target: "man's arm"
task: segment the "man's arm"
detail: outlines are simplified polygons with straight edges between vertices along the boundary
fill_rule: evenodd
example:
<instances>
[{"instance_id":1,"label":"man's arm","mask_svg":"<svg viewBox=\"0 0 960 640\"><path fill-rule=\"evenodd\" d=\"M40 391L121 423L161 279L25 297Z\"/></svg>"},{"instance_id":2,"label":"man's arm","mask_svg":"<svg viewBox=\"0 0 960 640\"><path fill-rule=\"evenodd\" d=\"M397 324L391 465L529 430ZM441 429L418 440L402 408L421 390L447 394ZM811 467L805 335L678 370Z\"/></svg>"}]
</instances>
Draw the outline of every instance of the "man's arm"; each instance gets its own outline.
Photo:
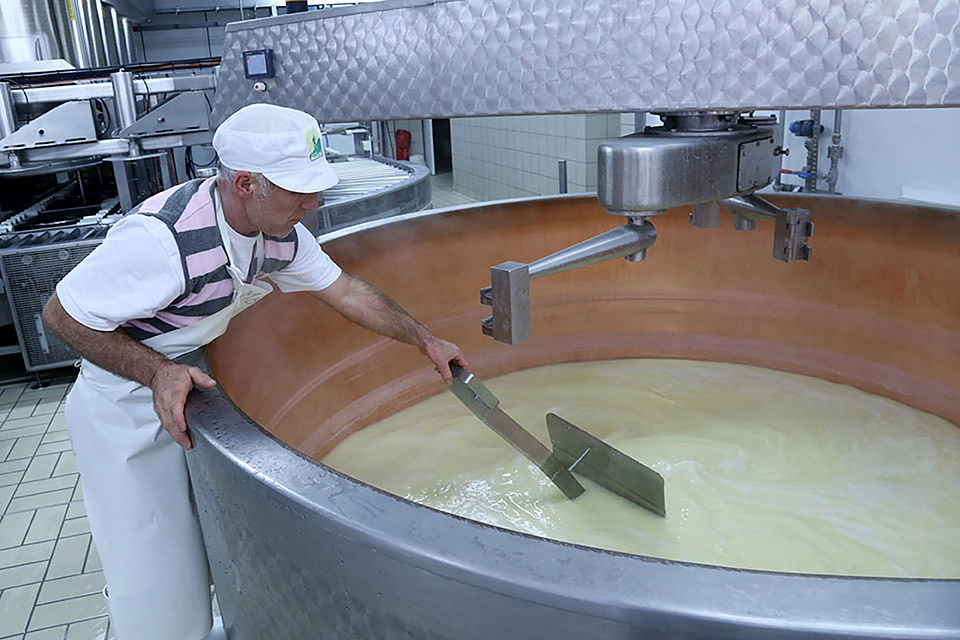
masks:
<instances>
[{"instance_id":1,"label":"man's arm","mask_svg":"<svg viewBox=\"0 0 960 640\"><path fill-rule=\"evenodd\" d=\"M431 360L446 383L453 381L448 363L453 361L464 367L469 366L459 346L436 337L394 301L375 287L344 272L332 285L320 291L312 292L314 296L335 309L348 319L372 331L416 347Z\"/></svg>"},{"instance_id":2,"label":"man's arm","mask_svg":"<svg viewBox=\"0 0 960 640\"><path fill-rule=\"evenodd\" d=\"M184 415L184 407L187 395L194 385L210 388L217 383L197 367L177 364L159 353L132 339L121 328L108 332L90 329L66 313L55 292L43 309L43 322L52 331L85 359L117 375L143 384L153 390L154 408L165 430L186 450L192 447Z\"/></svg>"}]
</instances>

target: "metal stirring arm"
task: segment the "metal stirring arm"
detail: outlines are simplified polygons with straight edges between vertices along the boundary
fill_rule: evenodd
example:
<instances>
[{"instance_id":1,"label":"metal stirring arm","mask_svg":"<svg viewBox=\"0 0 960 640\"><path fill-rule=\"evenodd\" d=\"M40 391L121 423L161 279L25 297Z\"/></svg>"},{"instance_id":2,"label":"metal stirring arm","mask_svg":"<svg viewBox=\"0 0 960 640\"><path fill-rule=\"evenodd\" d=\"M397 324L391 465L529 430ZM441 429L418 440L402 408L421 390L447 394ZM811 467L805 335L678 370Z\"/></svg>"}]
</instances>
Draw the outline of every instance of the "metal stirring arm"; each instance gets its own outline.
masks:
<instances>
[{"instance_id":1,"label":"metal stirring arm","mask_svg":"<svg viewBox=\"0 0 960 640\"><path fill-rule=\"evenodd\" d=\"M481 290L481 303L493 307L493 315L482 321L483 333L507 344L517 344L530 336L530 280L619 258L635 262L644 260L647 249L654 245L657 235L653 223L636 217L626 224L554 253L529 264L511 261L502 263L491 268L491 286Z\"/></svg>"},{"instance_id":2,"label":"metal stirring arm","mask_svg":"<svg viewBox=\"0 0 960 640\"><path fill-rule=\"evenodd\" d=\"M569 499L574 499L585 490L556 456L531 434L499 408L499 400L469 371L455 364L450 364L453 380L449 388L471 412L539 468Z\"/></svg>"},{"instance_id":3,"label":"metal stirring arm","mask_svg":"<svg viewBox=\"0 0 960 640\"><path fill-rule=\"evenodd\" d=\"M773 257L787 263L797 260L810 261L811 251L807 241L814 236L814 226L808 210L795 208L789 209L782 209L754 194L749 195L733 197L718 201L721 206L735 214L735 229L747 231L754 229L756 222L768 220L775 222Z\"/></svg>"}]
</instances>

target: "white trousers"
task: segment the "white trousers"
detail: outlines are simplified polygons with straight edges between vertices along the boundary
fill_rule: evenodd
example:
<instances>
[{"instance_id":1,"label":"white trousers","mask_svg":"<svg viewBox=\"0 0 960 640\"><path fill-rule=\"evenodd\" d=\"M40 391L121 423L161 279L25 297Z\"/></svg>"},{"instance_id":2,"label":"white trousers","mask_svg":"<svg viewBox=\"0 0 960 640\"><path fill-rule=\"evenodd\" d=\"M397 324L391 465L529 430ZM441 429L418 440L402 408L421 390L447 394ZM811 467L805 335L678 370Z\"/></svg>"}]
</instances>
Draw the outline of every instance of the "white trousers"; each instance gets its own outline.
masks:
<instances>
[{"instance_id":1,"label":"white trousers","mask_svg":"<svg viewBox=\"0 0 960 640\"><path fill-rule=\"evenodd\" d=\"M202 640L212 627L208 564L190 488L184 452L163 429L154 412L151 389L109 373L85 362L77 381L66 400L66 421L81 476L85 504L94 541L99 552L110 594L110 617L118 640Z\"/></svg>"}]
</instances>

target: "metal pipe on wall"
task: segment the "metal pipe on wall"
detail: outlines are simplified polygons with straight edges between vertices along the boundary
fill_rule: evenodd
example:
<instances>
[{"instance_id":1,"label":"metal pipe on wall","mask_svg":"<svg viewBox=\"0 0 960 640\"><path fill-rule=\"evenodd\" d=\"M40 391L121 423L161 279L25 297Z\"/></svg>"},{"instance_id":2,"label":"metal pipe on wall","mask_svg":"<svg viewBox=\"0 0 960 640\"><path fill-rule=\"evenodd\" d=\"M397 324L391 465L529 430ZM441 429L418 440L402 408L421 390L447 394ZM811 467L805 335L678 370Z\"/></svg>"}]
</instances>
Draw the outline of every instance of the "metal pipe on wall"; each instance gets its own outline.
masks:
<instances>
[{"instance_id":1,"label":"metal pipe on wall","mask_svg":"<svg viewBox=\"0 0 960 640\"><path fill-rule=\"evenodd\" d=\"M123 39L125 47L126 63L133 63L138 61L138 59L134 52L135 52L133 38L132 25L128 17L122 17L121 21L122 27Z\"/></svg>"},{"instance_id":2,"label":"metal pipe on wall","mask_svg":"<svg viewBox=\"0 0 960 640\"><path fill-rule=\"evenodd\" d=\"M101 0L97 0L98 5L102 11L103 15L102 26L103 41L104 49L108 65L113 66L119 64L118 48L116 43L114 21L112 16L116 12L111 5L104 5Z\"/></svg>"},{"instance_id":3,"label":"metal pipe on wall","mask_svg":"<svg viewBox=\"0 0 960 640\"><path fill-rule=\"evenodd\" d=\"M97 10L97 5L96 0L80 0L80 4L84 6L84 13L86 18L87 36L90 49L92 65L97 67L101 66L105 66L106 62L103 47L103 39L101 33L99 16Z\"/></svg>"},{"instance_id":4,"label":"metal pipe on wall","mask_svg":"<svg viewBox=\"0 0 960 640\"><path fill-rule=\"evenodd\" d=\"M427 167L430 169L431 174L435 175L437 173L436 168L436 162L434 146L433 123L433 119L422 119L421 124L423 138L424 156Z\"/></svg>"},{"instance_id":5,"label":"metal pipe on wall","mask_svg":"<svg viewBox=\"0 0 960 640\"><path fill-rule=\"evenodd\" d=\"M15 131L17 127L17 123L15 106L11 90L10 84L6 82L0 82L0 139L7 137Z\"/></svg>"},{"instance_id":6,"label":"metal pipe on wall","mask_svg":"<svg viewBox=\"0 0 960 640\"><path fill-rule=\"evenodd\" d=\"M124 64L128 62L125 58L125 51L119 14L114 7L108 5L107 9L110 19L110 26L113 38L113 46L116 53L116 64Z\"/></svg>"},{"instance_id":7,"label":"metal pipe on wall","mask_svg":"<svg viewBox=\"0 0 960 640\"><path fill-rule=\"evenodd\" d=\"M87 26L88 20L88 16L85 10L84 0L67 0L71 15L71 29L73 33L78 65L83 68L94 66L94 63L89 36L89 31Z\"/></svg>"},{"instance_id":8,"label":"metal pipe on wall","mask_svg":"<svg viewBox=\"0 0 960 640\"><path fill-rule=\"evenodd\" d=\"M103 60L105 65L112 65L116 63L111 57L109 47L110 39L107 32L107 22L104 16L104 9L102 0L92 0L94 6L96 18L96 22L99 40L99 47L103 53Z\"/></svg>"}]
</instances>

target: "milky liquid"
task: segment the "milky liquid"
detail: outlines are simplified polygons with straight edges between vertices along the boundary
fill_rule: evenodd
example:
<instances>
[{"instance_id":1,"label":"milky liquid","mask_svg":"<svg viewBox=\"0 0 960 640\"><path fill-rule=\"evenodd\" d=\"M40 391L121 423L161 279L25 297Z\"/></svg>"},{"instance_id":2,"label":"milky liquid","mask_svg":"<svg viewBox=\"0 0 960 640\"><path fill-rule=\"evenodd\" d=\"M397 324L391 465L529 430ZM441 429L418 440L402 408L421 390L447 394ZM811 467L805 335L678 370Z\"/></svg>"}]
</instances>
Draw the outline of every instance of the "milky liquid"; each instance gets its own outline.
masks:
<instances>
[{"instance_id":1,"label":"milky liquid","mask_svg":"<svg viewBox=\"0 0 960 640\"><path fill-rule=\"evenodd\" d=\"M530 463L471 414L449 393L441 394L352 435L323 460L343 472L389 492L432 507L489 524L567 542L663 558L763 570L869 576L960 578L960 429L948 421L888 399L818 379L741 365L674 360L645 359L576 363L535 368L485 381L507 412L549 447L544 415L552 411L651 467L664 477L667 518L661 518L579 477L587 492L570 502Z\"/></svg>"}]
</instances>

